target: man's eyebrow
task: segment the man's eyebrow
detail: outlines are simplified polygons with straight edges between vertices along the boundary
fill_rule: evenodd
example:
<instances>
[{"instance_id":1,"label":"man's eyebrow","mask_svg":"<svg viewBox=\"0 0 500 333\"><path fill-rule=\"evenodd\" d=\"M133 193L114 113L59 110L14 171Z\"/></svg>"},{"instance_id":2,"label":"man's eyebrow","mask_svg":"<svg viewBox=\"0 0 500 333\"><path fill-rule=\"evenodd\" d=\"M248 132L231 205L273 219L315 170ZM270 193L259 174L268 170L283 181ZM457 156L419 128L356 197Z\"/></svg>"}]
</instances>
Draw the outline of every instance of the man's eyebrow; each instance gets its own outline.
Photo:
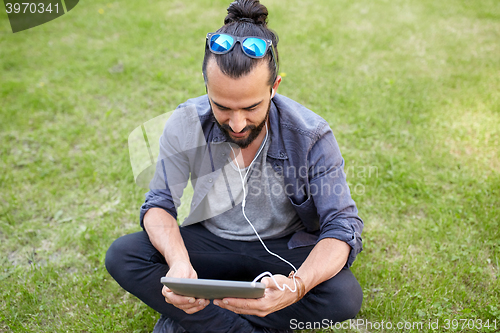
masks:
<instances>
[{"instance_id":1,"label":"man's eyebrow","mask_svg":"<svg viewBox=\"0 0 500 333\"><path fill-rule=\"evenodd\" d=\"M216 102L212 99L210 99L212 103L219 107L219 108L223 109L230 110L230 108L222 105ZM241 108L246 110L251 109L257 106L263 102L263 100L260 101L254 104L247 107Z\"/></svg>"}]
</instances>

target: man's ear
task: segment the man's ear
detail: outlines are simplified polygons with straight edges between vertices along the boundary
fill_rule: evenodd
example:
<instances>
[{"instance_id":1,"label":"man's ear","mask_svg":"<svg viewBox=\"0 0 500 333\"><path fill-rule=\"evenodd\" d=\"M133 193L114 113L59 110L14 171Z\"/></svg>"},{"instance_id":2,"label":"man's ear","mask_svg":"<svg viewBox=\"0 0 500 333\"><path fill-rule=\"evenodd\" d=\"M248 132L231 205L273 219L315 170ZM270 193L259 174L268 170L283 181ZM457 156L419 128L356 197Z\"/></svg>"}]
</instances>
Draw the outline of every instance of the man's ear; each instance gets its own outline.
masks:
<instances>
[{"instance_id":1,"label":"man's ear","mask_svg":"<svg viewBox=\"0 0 500 333\"><path fill-rule=\"evenodd\" d=\"M282 77L279 75L277 75L277 77L272 87L271 94L271 99L272 99L277 91L278 88L282 80Z\"/></svg>"}]
</instances>

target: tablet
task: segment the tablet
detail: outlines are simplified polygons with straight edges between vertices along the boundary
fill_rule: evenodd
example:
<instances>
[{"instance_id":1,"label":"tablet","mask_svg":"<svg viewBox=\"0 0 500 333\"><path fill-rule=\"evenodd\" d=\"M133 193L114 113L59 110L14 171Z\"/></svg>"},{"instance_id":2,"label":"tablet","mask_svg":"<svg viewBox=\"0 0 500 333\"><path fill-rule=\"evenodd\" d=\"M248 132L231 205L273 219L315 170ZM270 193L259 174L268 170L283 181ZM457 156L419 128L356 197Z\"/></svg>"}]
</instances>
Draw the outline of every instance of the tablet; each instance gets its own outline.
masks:
<instances>
[{"instance_id":1,"label":"tablet","mask_svg":"<svg viewBox=\"0 0 500 333\"><path fill-rule=\"evenodd\" d=\"M160 282L179 295L205 299L221 299L226 297L245 298L261 298L264 294L265 288L265 284L258 282L248 282L224 280L200 279L174 278L170 277L162 277Z\"/></svg>"}]
</instances>

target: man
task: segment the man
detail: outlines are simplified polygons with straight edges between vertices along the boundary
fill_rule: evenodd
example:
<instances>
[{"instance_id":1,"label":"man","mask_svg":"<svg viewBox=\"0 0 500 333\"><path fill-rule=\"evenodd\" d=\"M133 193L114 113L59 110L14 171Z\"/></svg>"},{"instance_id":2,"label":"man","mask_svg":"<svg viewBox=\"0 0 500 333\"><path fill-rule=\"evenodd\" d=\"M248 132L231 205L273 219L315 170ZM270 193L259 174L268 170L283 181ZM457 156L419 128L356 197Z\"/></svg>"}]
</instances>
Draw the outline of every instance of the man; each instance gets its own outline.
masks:
<instances>
[{"instance_id":1,"label":"man","mask_svg":"<svg viewBox=\"0 0 500 333\"><path fill-rule=\"evenodd\" d=\"M154 332L287 332L305 323L334 323L355 317L361 306L363 292L349 268L362 247L360 235L363 225L349 191L343 170L344 162L333 134L325 120L294 101L276 93L282 80L278 73L277 35L266 27L267 9L256 0L239 0L230 5L224 26L215 33L207 35L203 72L208 94L188 101L174 112L168 121L160 141L160 151L156 172L141 210L141 221L144 231L121 237L113 243L106 256L106 268L122 287L162 314ZM258 299L227 298L213 301L177 295L160 283L161 276L250 281L264 271L272 271L274 280L266 276L262 281L266 286L265 296ZM177 206L190 176L194 191L190 213L179 229L177 221ZM287 276L292 266L299 267L294 279ZM260 241L259 236L264 240L267 250Z\"/></svg>"}]
</instances>

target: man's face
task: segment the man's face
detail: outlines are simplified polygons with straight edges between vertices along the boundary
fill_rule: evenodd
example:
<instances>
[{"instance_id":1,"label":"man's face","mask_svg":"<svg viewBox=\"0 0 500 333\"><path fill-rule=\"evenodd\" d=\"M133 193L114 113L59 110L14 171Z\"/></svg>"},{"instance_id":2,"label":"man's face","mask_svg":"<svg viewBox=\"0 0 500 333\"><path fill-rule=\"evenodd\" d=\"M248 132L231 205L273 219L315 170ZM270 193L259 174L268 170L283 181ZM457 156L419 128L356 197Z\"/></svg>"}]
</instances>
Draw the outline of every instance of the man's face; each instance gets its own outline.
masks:
<instances>
[{"instance_id":1,"label":"man's face","mask_svg":"<svg viewBox=\"0 0 500 333\"><path fill-rule=\"evenodd\" d=\"M268 83L269 75L269 70L267 64L263 61L258 64L250 73L237 79L231 78L221 72L215 60L211 59L207 65L207 91L213 112L219 127L226 136L228 141L236 144L243 149L246 148L258 137L266 123L270 107L271 89ZM273 88L276 89L282 77L279 77Z\"/></svg>"}]
</instances>

